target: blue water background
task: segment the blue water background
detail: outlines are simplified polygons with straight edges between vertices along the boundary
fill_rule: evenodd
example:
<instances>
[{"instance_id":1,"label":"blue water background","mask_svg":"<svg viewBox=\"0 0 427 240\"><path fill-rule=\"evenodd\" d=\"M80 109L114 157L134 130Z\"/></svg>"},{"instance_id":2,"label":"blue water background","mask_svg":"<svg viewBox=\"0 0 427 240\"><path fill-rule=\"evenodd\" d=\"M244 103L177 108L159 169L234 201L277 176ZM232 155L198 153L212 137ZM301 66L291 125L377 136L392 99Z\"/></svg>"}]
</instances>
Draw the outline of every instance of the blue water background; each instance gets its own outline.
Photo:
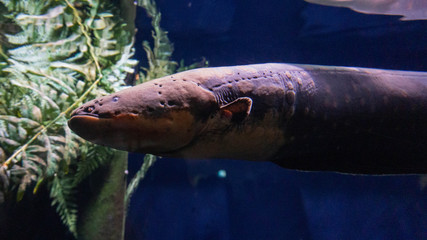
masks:
<instances>
[{"instance_id":1,"label":"blue water background","mask_svg":"<svg viewBox=\"0 0 427 240\"><path fill-rule=\"evenodd\" d=\"M422 176L355 176L332 173L314 173L286 170L268 162L264 163L229 160L192 161L164 158L157 161L132 198L126 224L126 239L331 239L427 239L427 189L422 187ZM162 27L168 31L175 48L174 59L178 61L184 59L187 64L206 58L211 66L217 66L272 62L278 62L368 67L427 71L427 21L400 22L397 16L364 15L347 9L318 6L299 1L283 0L156 0L162 13ZM139 9L137 23L138 30L137 38L138 58L145 59L140 40L150 38L150 20L146 18L143 10ZM138 170L142 162L143 155L130 154L129 165L130 177ZM219 175L225 171L226 177Z\"/></svg>"}]
</instances>

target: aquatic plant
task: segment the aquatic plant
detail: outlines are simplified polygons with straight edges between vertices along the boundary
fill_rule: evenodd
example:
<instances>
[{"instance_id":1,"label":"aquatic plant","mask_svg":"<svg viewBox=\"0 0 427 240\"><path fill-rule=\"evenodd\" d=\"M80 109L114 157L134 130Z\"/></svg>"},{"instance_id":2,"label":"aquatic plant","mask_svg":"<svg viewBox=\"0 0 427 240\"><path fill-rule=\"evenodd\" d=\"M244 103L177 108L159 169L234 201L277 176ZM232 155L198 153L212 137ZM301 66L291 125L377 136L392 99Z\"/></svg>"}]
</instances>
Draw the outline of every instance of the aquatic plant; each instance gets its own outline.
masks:
<instances>
[{"instance_id":1,"label":"aquatic plant","mask_svg":"<svg viewBox=\"0 0 427 240\"><path fill-rule=\"evenodd\" d=\"M146 74L140 74L141 82L147 81L175 73L176 69L178 65L176 62L171 60L172 55L174 50L172 45L167 35L167 31L163 30L160 26L161 14L158 9L154 0L139 0L137 5L144 8L147 14L152 20L152 24L153 28L152 35L154 41L153 47L151 47L149 41L143 41L143 47L146 52L148 61L148 68L143 68Z\"/></svg>"},{"instance_id":2,"label":"aquatic plant","mask_svg":"<svg viewBox=\"0 0 427 240\"><path fill-rule=\"evenodd\" d=\"M205 67L209 64L203 57L201 61L185 66L183 59L179 64L171 59L172 57L174 49L173 45L169 39L166 31L160 26L161 14L154 0L138 0L137 5L145 9L147 16L152 19L151 24L153 28L152 33L153 45L151 46L149 41L143 41L143 47L147 55L148 67L142 67L142 72L139 73L139 79L138 83L140 83L172 74L176 72L187 70L198 67ZM144 162L139 170L128 184L125 200L125 204L129 205L131 197L148 170L157 159L154 155L147 154L144 158Z\"/></svg>"},{"instance_id":3,"label":"aquatic plant","mask_svg":"<svg viewBox=\"0 0 427 240\"><path fill-rule=\"evenodd\" d=\"M199 61L195 62L188 66L185 66L183 59L178 63L172 60L172 57L174 49L173 45L168 37L168 32L161 28L160 24L161 18L161 14L154 0L138 0L138 6L143 7L148 15L152 20L151 23L153 28L152 32L153 46L151 46L149 41L143 41L143 47L146 53L148 62L148 67L142 67L143 72L140 72L139 83L158 78L178 72L200 67L208 67L208 61L203 58Z\"/></svg>"},{"instance_id":4,"label":"aquatic plant","mask_svg":"<svg viewBox=\"0 0 427 240\"><path fill-rule=\"evenodd\" d=\"M19 202L30 187L35 194L42 185L48 186L52 202L64 223L68 226L71 232L76 236L77 207L74 200L76 186L96 168L111 159L113 151L87 142L71 132L67 125L67 115L83 101L119 90L124 86L123 80L127 74L132 73L137 61L131 59L134 52L131 34L124 30L125 25L117 13L118 9L107 1L74 1L70 0L56 1L33 1L1 0L1 9L5 28L1 28L2 42L0 57L0 202L10 199L14 194Z\"/></svg>"},{"instance_id":5,"label":"aquatic plant","mask_svg":"<svg viewBox=\"0 0 427 240\"><path fill-rule=\"evenodd\" d=\"M119 90L124 87L124 79L128 76L134 76L134 69L138 62L132 58L134 51L131 31L118 16L118 8L107 1L90 0L34 1L0 0L0 45L0 204L15 197L19 202L30 189L35 194L40 187L48 187L52 201L63 222L76 237L77 233L76 224L77 218L76 191L78 184L100 166L109 162L114 154L113 150L86 142L70 131L66 123L70 111L84 101ZM142 0L138 4L144 8L152 19L153 31L153 48L147 40L143 44L148 60L147 67L139 74L141 82L173 73L177 70L178 64L171 60L173 46L167 36L167 32L160 27L161 14L153 0ZM131 181L127 190L126 203L148 169L155 162L155 156L147 155L141 169ZM179 70L205 65L206 61L186 67L182 66Z\"/></svg>"}]
</instances>

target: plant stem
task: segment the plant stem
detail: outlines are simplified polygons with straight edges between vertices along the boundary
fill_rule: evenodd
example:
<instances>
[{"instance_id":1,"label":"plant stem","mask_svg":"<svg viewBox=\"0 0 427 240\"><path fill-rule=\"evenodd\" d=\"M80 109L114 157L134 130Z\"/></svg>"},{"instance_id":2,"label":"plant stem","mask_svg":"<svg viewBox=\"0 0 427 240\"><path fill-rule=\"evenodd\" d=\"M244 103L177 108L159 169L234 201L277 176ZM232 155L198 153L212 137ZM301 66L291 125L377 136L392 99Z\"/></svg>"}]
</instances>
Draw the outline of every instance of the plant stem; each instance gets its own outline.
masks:
<instances>
[{"instance_id":1,"label":"plant stem","mask_svg":"<svg viewBox=\"0 0 427 240\"><path fill-rule=\"evenodd\" d=\"M138 186L140 182L145 176L146 173L150 167L156 160L156 156L150 154L146 154L144 158L144 161L140 169L135 175L128 185L126 192L125 198L125 202L126 206L129 206L130 200L133 193L134 193Z\"/></svg>"}]
</instances>

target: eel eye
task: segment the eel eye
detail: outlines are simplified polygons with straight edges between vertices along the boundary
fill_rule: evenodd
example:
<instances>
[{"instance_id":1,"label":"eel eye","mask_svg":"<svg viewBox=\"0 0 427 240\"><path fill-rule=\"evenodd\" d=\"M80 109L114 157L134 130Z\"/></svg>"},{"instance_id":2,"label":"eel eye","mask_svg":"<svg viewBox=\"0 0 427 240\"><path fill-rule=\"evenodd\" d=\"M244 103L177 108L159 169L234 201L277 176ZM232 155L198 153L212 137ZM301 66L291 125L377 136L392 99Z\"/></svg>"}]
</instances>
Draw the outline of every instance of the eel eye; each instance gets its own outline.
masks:
<instances>
[{"instance_id":1,"label":"eel eye","mask_svg":"<svg viewBox=\"0 0 427 240\"><path fill-rule=\"evenodd\" d=\"M119 98L118 96L114 96L112 99L113 102L117 102Z\"/></svg>"}]
</instances>

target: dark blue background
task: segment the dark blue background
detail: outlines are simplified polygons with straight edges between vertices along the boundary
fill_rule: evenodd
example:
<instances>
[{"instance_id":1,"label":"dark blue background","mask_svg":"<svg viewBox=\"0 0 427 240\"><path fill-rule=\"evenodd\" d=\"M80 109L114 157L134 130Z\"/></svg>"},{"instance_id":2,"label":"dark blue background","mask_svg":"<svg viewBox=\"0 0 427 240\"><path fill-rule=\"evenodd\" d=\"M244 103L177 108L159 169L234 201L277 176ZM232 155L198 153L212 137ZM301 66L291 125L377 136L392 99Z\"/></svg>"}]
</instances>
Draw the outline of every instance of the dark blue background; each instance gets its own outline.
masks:
<instances>
[{"instance_id":1,"label":"dark blue background","mask_svg":"<svg viewBox=\"0 0 427 240\"><path fill-rule=\"evenodd\" d=\"M251 162L228 160L190 161L179 159L160 159L149 172L132 199L126 225L126 240L143 239L427 239L427 190L423 188L421 176L355 176L330 173L312 173L287 170L270 163ZM156 0L162 13L162 27L169 31L169 36L175 46L174 60L184 59L188 64L206 57L211 66L233 65L268 62L280 62L370 67L427 71L427 23L423 21L400 22L398 16L380 16L359 14L347 9L318 6L295 0L196 0ZM139 42L150 37L150 22L140 8L137 23L139 29L137 37L138 57L144 59L144 53ZM130 176L139 169L143 156L131 154L129 162ZM218 170L226 170L226 178L218 177Z\"/></svg>"}]
</instances>

